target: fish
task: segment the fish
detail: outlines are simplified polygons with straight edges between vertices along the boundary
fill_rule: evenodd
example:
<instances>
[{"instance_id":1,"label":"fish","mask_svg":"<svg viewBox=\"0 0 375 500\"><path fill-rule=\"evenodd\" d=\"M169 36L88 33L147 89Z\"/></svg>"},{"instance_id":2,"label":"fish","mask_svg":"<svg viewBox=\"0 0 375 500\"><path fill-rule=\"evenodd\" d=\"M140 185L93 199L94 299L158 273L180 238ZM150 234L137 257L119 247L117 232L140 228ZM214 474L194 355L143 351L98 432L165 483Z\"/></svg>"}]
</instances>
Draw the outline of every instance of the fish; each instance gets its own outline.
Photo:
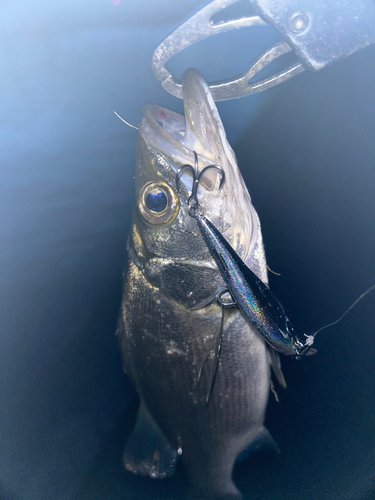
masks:
<instances>
[{"instance_id":1,"label":"fish","mask_svg":"<svg viewBox=\"0 0 375 500\"><path fill-rule=\"evenodd\" d=\"M242 495L232 480L232 471L237 458L261 440L272 443L272 437L264 426L265 415L271 383L271 367L282 386L286 386L277 352L264 341L238 308L227 309L224 318L221 306L215 301L204 307L198 306L226 284L194 219L189 214L188 201L193 179L187 168L179 177L180 185L176 187L176 174L183 165L192 164L196 153L201 169L214 164L219 165L225 175L225 182L220 190L220 174L213 169L208 170L198 188L200 207L238 255L263 283L268 283L267 268L259 218L253 206L207 83L197 70L189 69L182 76L184 116L153 104L144 106L136 147L135 186L135 201L127 246L128 264L124 276L123 294L118 327L118 334L124 369L139 395L140 403L135 426L126 443L123 456L124 469L136 474L156 478L169 477L175 472L177 458L182 461L191 486L190 499L239 499ZM216 353L214 347L217 333L222 327L222 345L214 382L210 388Z\"/></svg>"}]
</instances>

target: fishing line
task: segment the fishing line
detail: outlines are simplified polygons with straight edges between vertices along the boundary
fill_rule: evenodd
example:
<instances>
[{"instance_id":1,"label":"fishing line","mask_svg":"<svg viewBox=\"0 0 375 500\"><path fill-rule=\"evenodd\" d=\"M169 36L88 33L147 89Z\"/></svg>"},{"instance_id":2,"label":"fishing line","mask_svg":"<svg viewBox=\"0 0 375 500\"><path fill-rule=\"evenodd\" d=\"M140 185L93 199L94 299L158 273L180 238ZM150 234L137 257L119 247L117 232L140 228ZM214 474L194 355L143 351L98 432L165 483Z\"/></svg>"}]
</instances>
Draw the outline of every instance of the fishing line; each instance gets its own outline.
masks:
<instances>
[{"instance_id":1,"label":"fishing line","mask_svg":"<svg viewBox=\"0 0 375 500\"><path fill-rule=\"evenodd\" d=\"M268 265L267 263L267 267L268 271L277 276L281 276L281 273L276 272L271 269Z\"/></svg>"},{"instance_id":2,"label":"fishing line","mask_svg":"<svg viewBox=\"0 0 375 500\"><path fill-rule=\"evenodd\" d=\"M372 291L375 289L375 284L374 284L370 287L357 298L345 311L338 319L320 328L312 334L310 334L312 335L304 334L306 338L306 345L310 346L313 345L316 334L322 331L323 330L333 326L340 322L350 311L352 309L367 295Z\"/></svg>"},{"instance_id":3,"label":"fishing line","mask_svg":"<svg viewBox=\"0 0 375 500\"><path fill-rule=\"evenodd\" d=\"M123 122L130 127L138 131L139 131L139 128L138 127L131 124L124 119L115 111L114 110L114 114Z\"/></svg>"}]
</instances>

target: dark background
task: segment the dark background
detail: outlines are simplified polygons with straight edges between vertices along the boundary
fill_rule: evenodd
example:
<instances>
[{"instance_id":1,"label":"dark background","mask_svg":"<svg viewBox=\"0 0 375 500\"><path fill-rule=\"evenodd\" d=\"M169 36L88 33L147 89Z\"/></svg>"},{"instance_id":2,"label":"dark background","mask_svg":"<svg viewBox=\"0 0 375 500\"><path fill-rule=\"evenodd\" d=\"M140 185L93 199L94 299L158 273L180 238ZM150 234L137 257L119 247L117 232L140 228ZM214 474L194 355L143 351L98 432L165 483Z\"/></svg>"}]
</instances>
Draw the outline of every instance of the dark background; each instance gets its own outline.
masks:
<instances>
[{"instance_id":1,"label":"dark background","mask_svg":"<svg viewBox=\"0 0 375 500\"><path fill-rule=\"evenodd\" d=\"M132 204L135 131L125 126L113 114L114 109L132 123L140 122L142 105L151 101L181 112L181 102L167 94L152 76L149 63L152 52L163 37L201 2L195 1L122 1L117 7L106 0L50 2L18 0L0 5L0 147L1 203L0 462L0 499L5 500L66 500L169 499L185 495L188 483L181 468L173 479L160 482L130 476L121 470L122 447L134 419L137 402L122 369L114 331L121 295L121 272L126 260L125 244ZM375 47L370 47L318 73L305 73L265 93L217 105L261 221L269 266L282 276L271 276L271 285L299 332L311 331L337 318L358 295L375 282ZM282 358L288 389L278 389L280 404L270 398L266 424L282 450L282 455L258 454L237 466L234 479L247 498L263 500L369 500L374 498L375 378L374 368L375 294L366 297L339 325L316 336L317 355L300 361ZM185 68L196 65L209 81L240 73L275 37L268 30L252 29L213 39L187 51L171 63L178 77Z\"/></svg>"}]
</instances>

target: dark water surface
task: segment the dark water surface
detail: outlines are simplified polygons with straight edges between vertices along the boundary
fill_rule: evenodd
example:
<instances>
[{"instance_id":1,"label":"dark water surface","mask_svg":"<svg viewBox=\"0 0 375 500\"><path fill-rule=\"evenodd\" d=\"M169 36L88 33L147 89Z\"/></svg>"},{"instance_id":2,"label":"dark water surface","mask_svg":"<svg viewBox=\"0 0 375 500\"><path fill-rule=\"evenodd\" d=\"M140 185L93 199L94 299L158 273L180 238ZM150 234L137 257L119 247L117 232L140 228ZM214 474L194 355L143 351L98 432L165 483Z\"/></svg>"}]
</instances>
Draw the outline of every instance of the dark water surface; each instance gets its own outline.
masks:
<instances>
[{"instance_id":1,"label":"dark water surface","mask_svg":"<svg viewBox=\"0 0 375 500\"><path fill-rule=\"evenodd\" d=\"M167 94L152 77L149 62L153 49L174 25L200 2L121 2L117 7L106 1L42 3L35 0L4 3L0 8L1 47L0 112L1 237L0 428L0 498L20 500L64 500L171 499L185 495L187 487L184 471L179 468L175 477L161 482L133 477L121 469L121 450L134 420L137 400L121 368L121 361L114 332L121 295L121 273L126 260L125 244L132 206L135 131L126 127L112 114L114 109L130 122L138 123L144 103L153 102L181 111L181 103ZM375 280L375 49L370 47L319 73L306 73L262 95L219 104L219 109L261 222L269 265L283 276L271 276L271 285L298 331L311 331L334 319ZM282 359L288 390L279 390L280 404L270 399L266 424L283 452L280 456L260 453L237 466L234 479L247 498L267 500L371 500L374 494L375 446L375 372L374 367L375 295L369 295L340 325L317 336L318 355L299 361ZM175 71L194 64L211 80L243 70L265 41L265 37L254 40L249 32L241 34L233 54L228 40L207 43L205 55L198 49L175 61Z\"/></svg>"}]
</instances>

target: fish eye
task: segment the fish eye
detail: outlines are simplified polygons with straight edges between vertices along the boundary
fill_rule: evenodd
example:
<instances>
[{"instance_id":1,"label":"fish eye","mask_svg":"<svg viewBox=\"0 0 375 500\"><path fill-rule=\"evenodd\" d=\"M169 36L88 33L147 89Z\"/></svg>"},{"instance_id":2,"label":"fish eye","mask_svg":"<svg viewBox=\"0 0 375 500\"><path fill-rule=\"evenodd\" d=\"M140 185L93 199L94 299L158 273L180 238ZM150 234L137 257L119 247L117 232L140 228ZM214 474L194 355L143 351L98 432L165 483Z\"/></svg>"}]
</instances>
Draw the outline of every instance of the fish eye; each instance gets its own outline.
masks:
<instances>
[{"instance_id":1,"label":"fish eye","mask_svg":"<svg viewBox=\"0 0 375 500\"><path fill-rule=\"evenodd\" d=\"M149 192L145 198L145 204L147 208L151 211L155 213L160 213L164 211L167 206L168 202L167 196L163 190L159 188L154 188Z\"/></svg>"},{"instance_id":2,"label":"fish eye","mask_svg":"<svg viewBox=\"0 0 375 500\"><path fill-rule=\"evenodd\" d=\"M139 191L137 207L142 217L149 223L155 225L160 225L169 221L178 213L179 207L179 200L177 195L173 189L167 184L163 182L156 182L152 181L145 184Z\"/></svg>"}]
</instances>

